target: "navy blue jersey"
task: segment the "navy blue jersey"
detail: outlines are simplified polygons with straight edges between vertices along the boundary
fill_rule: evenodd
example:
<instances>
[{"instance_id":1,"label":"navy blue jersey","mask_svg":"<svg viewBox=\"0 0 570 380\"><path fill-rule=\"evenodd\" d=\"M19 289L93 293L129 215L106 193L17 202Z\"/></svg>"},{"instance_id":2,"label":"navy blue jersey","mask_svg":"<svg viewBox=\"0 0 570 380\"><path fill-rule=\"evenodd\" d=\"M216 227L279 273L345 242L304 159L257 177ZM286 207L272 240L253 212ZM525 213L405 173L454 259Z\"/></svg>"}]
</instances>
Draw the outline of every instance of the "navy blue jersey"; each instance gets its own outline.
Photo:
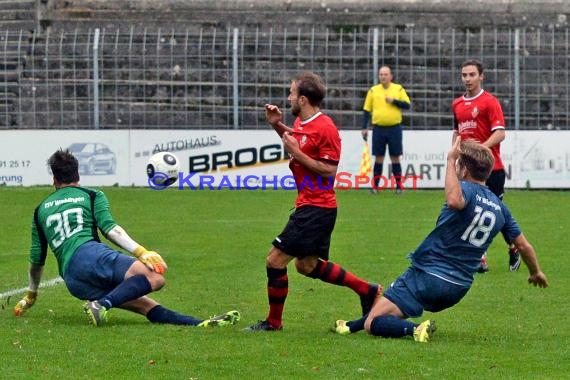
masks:
<instances>
[{"instance_id":1,"label":"navy blue jersey","mask_svg":"<svg viewBox=\"0 0 570 380\"><path fill-rule=\"evenodd\" d=\"M434 229L410 256L413 266L450 282L464 286L470 286L473 281L473 277L480 264L480 259L498 233L502 232L507 242L511 242L521 234L521 230L508 209L486 186L470 182L461 181L460 184L466 204L463 210L452 210L445 204L442 209Z\"/></svg>"}]
</instances>

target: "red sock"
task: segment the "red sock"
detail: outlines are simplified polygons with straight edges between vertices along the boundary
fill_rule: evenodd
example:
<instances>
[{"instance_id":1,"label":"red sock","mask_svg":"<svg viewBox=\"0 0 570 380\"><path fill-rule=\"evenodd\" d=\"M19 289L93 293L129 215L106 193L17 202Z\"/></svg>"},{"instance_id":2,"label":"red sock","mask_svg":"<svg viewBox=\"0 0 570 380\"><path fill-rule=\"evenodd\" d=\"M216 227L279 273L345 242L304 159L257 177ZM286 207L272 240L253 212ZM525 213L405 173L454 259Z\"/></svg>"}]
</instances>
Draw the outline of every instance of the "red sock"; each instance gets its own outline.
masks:
<instances>
[{"instance_id":1,"label":"red sock","mask_svg":"<svg viewBox=\"0 0 570 380\"><path fill-rule=\"evenodd\" d=\"M323 260L319 260L315 268L312 273L307 276L319 279L322 281L336 285L348 287L361 296L367 295L369 291L369 283L342 268L341 266L332 262Z\"/></svg>"},{"instance_id":2,"label":"red sock","mask_svg":"<svg viewBox=\"0 0 570 380\"><path fill-rule=\"evenodd\" d=\"M282 326L282 317L284 306L288 293L288 281L287 268L281 269L267 268L267 275L268 279L267 290L269 305L269 312L267 318L267 320L272 327L279 328Z\"/></svg>"}]
</instances>

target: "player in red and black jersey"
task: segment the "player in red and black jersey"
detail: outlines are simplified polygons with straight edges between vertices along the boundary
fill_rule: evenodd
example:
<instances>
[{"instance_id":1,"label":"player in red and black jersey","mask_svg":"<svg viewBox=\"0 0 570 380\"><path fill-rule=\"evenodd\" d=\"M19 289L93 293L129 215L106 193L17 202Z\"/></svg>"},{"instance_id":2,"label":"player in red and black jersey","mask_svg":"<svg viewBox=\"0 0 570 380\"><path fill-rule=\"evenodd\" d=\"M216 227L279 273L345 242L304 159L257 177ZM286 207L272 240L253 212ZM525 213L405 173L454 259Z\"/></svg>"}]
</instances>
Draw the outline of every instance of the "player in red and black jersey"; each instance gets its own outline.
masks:
<instances>
[{"instance_id":1,"label":"player in red and black jersey","mask_svg":"<svg viewBox=\"0 0 570 380\"><path fill-rule=\"evenodd\" d=\"M492 172L486 183L490 190L502 200L504 193L504 187L506 176L504 166L500 154L500 144L505 138L505 123L502 108L496 97L481 88L481 83L484 78L482 63L476 60L467 60L461 66L462 81L466 90L464 94L453 101L452 106L454 121L453 142L460 135L463 141L472 139L491 149L495 162ZM517 271L522 260L519 253L512 244L509 248L509 271ZM488 271L486 255L483 255L481 262L480 272Z\"/></svg>"},{"instance_id":2,"label":"player in red and black jersey","mask_svg":"<svg viewBox=\"0 0 570 380\"><path fill-rule=\"evenodd\" d=\"M290 158L289 166L294 176L298 192L294 211L284 229L274 240L266 260L269 311L266 319L244 329L248 331L273 331L282 329L282 314L288 291L287 266L293 259L298 272L306 276L337 285L349 287L359 295L363 314L368 314L381 289L380 285L370 283L357 277L340 266L328 260L331 235L336 221L337 205L334 189L334 181L340 157L341 141L337 128L331 118L321 112L320 105L325 96L326 88L321 78L313 73L307 72L301 74L292 81L288 99L293 114L296 118L292 129L282 122L283 116L281 111L277 106L269 104L265 105L266 118L281 138Z\"/></svg>"}]
</instances>

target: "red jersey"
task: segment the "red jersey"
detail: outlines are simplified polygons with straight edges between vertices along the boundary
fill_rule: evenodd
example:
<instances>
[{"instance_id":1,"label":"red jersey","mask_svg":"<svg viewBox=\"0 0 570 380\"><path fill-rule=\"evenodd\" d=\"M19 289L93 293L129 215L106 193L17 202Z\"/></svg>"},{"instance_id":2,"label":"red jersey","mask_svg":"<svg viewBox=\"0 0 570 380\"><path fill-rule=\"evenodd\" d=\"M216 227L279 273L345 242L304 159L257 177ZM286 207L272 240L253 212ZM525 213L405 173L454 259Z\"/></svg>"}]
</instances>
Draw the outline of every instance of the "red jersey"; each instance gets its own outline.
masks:
<instances>
[{"instance_id":1,"label":"red jersey","mask_svg":"<svg viewBox=\"0 0 570 380\"><path fill-rule=\"evenodd\" d=\"M340 159L341 143L340 135L336 126L330 117L320 112L319 112L309 119L302 121L298 117L295 121L293 127L293 135L300 145L301 151L313 159L338 163ZM289 166L294 176L298 192L298 196L295 203L295 207L310 205L326 208L337 208L334 186L335 177L329 178L323 177L309 170L298 162L291 156Z\"/></svg>"},{"instance_id":2,"label":"red jersey","mask_svg":"<svg viewBox=\"0 0 570 380\"><path fill-rule=\"evenodd\" d=\"M482 90L479 94L471 98L466 98L464 95L456 98L452 104L452 108L454 116L454 130L457 131L462 140L473 139L480 143L484 143L496 129L505 129L505 122L501 106L497 98L486 91ZM500 154L500 143L490 148L495 160L493 170L498 170L505 169Z\"/></svg>"}]
</instances>

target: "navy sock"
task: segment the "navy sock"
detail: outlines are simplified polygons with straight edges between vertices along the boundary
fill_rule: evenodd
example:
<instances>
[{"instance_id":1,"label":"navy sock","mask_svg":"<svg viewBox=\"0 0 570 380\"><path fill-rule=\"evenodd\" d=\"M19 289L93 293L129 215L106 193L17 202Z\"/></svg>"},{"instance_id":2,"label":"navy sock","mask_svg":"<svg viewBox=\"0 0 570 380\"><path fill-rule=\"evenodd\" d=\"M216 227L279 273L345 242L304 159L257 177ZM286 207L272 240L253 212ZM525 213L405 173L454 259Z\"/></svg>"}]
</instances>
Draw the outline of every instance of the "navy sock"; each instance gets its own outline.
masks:
<instances>
[{"instance_id":1,"label":"navy sock","mask_svg":"<svg viewBox=\"0 0 570 380\"><path fill-rule=\"evenodd\" d=\"M376 187L378 187L380 179L379 177L382 175L383 167L383 163L376 163L375 161L373 169L373 176L378 178L374 178L374 183Z\"/></svg>"},{"instance_id":2,"label":"navy sock","mask_svg":"<svg viewBox=\"0 0 570 380\"><path fill-rule=\"evenodd\" d=\"M101 305L107 309L121 305L126 302L134 300L143 296L151 292L152 288L150 283L145 275L135 275L122 282L109 293L98 301Z\"/></svg>"},{"instance_id":3,"label":"navy sock","mask_svg":"<svg viewBox=\"0 0 570 380\"><path fill-rule=\"evenodd\" d=\"M351 333L356 333L356 332L364 330L364 324L368 315L368 314L357 320L349 321L348 320L347 325L350 329Z\"/></svg>"},{"instance_id":4,"label":"navy sock","mask_svg":"<svg viewBox=\"0 0 570 380\"><path fill-rule=\"evenodd\" d=\"M417 325L413 323L403 319L390 315L385 315L381 316L378 316L374 318L371 324L370 332L372 335L385 337L386 338L399 338L405 336L413 336L414 329Z\"/></svg>"},{"instance_id":5,"label":"navy sock","mask_svg":"<svg viewBox=\"0 0 570 380\"><path fill-rule=\"evenodd\" d=\"M392 165L392 172L398 189L401 189L402 175L401 163L395 163L393 164Z\"/></svg>"},{"instance_id":6,"label":"navy sock","mask_svg":"<svg viewBox=\"0 0 570 380\"><path fill-rule=\"evenodd\" d=\"M196 326L204 320L197 319L191 316L184 315L165 308L161 305L157 305L148 312L146 316L149 321L153 323L171 324L178 325L189 325Z\"/></svg>"}]
</instances>

